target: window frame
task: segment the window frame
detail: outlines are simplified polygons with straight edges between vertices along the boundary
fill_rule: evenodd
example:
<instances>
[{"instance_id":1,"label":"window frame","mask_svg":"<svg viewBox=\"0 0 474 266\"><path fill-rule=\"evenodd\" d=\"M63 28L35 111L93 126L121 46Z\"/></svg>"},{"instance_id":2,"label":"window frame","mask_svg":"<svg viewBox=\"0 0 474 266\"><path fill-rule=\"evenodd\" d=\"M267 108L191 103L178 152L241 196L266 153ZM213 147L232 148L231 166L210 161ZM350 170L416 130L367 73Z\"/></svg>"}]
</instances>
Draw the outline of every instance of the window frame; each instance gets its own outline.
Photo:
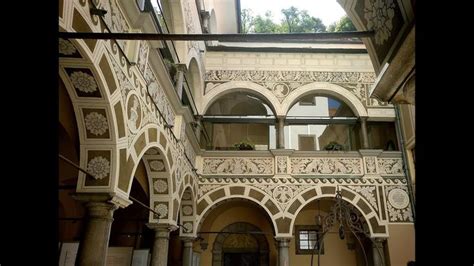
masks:
<instances>
[{"instance_id":1,"label":"window frame","mask_svg":"<svg viewBox=\"0 0 474 266\"><path fill-rule=\"evenodd\" d=\"M322 226L312 225L295 225L295 233L296 238L295 249L297 255L309 255L312 253L312 249L301 249L300 246L300 231L316 231L316 236L317 236L316 240L319 241L321 237L322 230ZM315 249L313 254L317 255L318 253L318 249ZM324 255L324 245L321 251L321 255Z\"/></svg>"},{"instance_id":2,"label":"window frame","mask_svg":"<svg viewBox=\"0 0 474 266\"><path fill-rule=\"evenodd\" d=\"M314 145L312 150L309 150L309 151L315 151L317 150L317 145L316 140L317 142L316 135L317 134L298 134L298 150L302 151L301 150L301 139L302 137L306 138L310 138L310 136L313 140ZM307 149L303 151L308 151Z\"/></svg>"}]
</instances>

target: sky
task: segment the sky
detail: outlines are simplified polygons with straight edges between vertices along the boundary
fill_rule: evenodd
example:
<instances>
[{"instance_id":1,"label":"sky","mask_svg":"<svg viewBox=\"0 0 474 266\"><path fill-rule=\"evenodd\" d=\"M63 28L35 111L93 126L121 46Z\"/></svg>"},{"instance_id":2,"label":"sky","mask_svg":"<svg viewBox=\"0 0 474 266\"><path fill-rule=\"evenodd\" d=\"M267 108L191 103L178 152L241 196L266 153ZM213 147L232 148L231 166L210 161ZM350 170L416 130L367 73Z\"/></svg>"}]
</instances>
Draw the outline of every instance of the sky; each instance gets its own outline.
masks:
<instances>
[{"instance_id":1,"label":"sky","mask_svg":"<svg viewBox=\"0 0 474 266\"><path fill-rule=\"evenodd\" d=\"M310 15L321 19L326 27L337 21L346 14L341 5L334 0L240 0L241 5L241 9L251 9L254 16L260 15L263 16L268 9L272 12L274 22L280 22L282 18L281 9L288 8L293 5L300 10L306 9Z\"/></svg>"}]
</instances>

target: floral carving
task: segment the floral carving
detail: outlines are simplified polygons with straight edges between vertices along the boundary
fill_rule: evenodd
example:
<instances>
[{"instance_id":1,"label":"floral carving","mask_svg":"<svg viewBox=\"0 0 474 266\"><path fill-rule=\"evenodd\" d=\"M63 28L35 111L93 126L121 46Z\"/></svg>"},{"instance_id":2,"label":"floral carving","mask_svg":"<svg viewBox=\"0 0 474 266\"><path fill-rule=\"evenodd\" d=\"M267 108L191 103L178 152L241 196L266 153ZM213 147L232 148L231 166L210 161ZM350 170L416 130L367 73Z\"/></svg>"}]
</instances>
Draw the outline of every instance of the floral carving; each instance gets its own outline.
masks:
<instances>
[{"instance_id":1,"label":"floral carving","mask_svg":"<svg viewBox=\"0 0 474 266\"><path fill-rule=\"evenodd\" d=\"M154 161L150 161L149 164L152 171L156 171L160 172L165 171L165 166L162 160L152 160Z\"/></svg>"},{"instance_id":2,"label":"floral carving","mask_svg":"<svg viewBox=\"0 0 474 266\"><path fill-rule=\"evenodd\" d=\"M277 187L276 187L273 192L273 198L274 198L281 203L286 203L293 198L293 192L291 188L285 185L281 185Z\"/></svg>"},{"instance_id":3,"label":"floral carving","mask_svg":"<svg viewBox=\"0 0 474 266\"><path fill-rule=\"evenodd\" d=\"M103 115L96 112L92 112L88 114L87 114L85 118L84 117L86 129L90 131L93 134L97 136L102 135L107 131L108 127L107 119Z\"/></svg>"},{"instance_id":4,"label":"floral carving","mask_svg":"<svg viewBox=\"0 0 474 266\"><path fill-rule=\"evenodd\" d=\"M387 200L386 204L389 215L390 222L413 222L413 216L410 204L409 203L410 200L408 194L406 186L386 186L385 189Z\"/></svg>"},{"instance_id":5,"label":"floral carving","mask_svg":"<svg viewBox=\"0 0 474 266\"><path fill-rule=\"evenodd\" d=\"M103 0L104 8L105 10L109 11L104 16L106 23L113 33L124 33L128 32L130 27L129 28L128 24L125 19L116 2L116 0ZM117 40L117 42L121 47L124 51L126 47L126 41L121 40Z\"/></svg>"},{"instance_id":6,"label":"floral carving","mask_svg":"<svg viewBox=\"0 0 474 266\"><path fill-rule=\"evenodd\" d=\"M393 175L397 176L404 175L403 170L403 163L401 158L385 159L380 158L376 161L378 161L378 165L380 174L383 175Z\"/></svg>"},{"instance_id":7,"label":"floral carving","mask_svg":"<svg viewBox=\"0 0 474 266\"><path fill-rule=\"evenodd\" d=\"M190 222L186 222L185 224L184 222L183 229L184 229L184 233L192 233L193 231L193 224Z\"/></svg>"},{"instance_id":8,"label":"floral carving","mask_svg":"<svg viewBox=\"0 0 474 266\"><path fill-rule=\"evenodd\" d=\"M375 174L377 173L376 166L376 157L366 157L364 158L366 165L366 173L369 174Z\"/></svg>"},{"instance_id":9,"label":"floral carving","mask_svg":"<svg viewBox=\"0 0 474 266\"><path fill-rule=\"evenodd\" d=\"M87 73L80 71L74 71L70 76L71 81L74 87L80 91L83 92L88 93L95 92L98 88L95 80L93 76L92 76Z\"/></svg>"},{"instance_id":10,"label":"floral carving","mask_svg":"<svg viewBox=\"0 0 474 266\"><path fill-rule=\"evenodd\" d=\"M208 70L205 76L206 88L205 93L207 93L220 84L231 81L251 81L265 87L269 90L282 102L288 95L292 91L302 86L313 82L348 83L352 84L344 87L349 90L363 102L367 102L367 84L372 84L375 80L375 74L371 72L330 72L308 71L264 71L242 70Z\"/></svg>"},{"instance_id":11,"label":"floral carving","mask_svg":"<svg viewBox=\"0 0 474 266\"><path fill-rule=\"evenodd\" d=\"M154 187L158 194L159 193L163 193L168 189L168 185L166 181L164 180L159 179L155 181L153 187L154 185Z\"/></svg>"},{"instance_id":12,"label":"floral carving","mask_svg":"<svg viewBox=\"0 0 474 266\"><path fill-rule=\"evenodd\" d=\"M154 102L160 109L160 111L168 124L173 124L175 116L168 99L163 90L159 84L155 75L152 70L151 66L148 63L145 73L145 79L148 85L148 89L151 96Z\"/></svg>"},{"instance_id":13,"label":"floral carving","mask_svg":"<svg viewBox=\"0 0 474 266\"><path fill-rule=\"evenodd\" d=\"M367 21L367 28L370 30L375 30L375 40L376 44L380 45L384 43L391 35L391 31L393 27L392 20L395 14L395 5L393 0L365 0L365 7L364 12L365 12L364 16Z\"/></svg>"},{"instance_id":14,"label":"floral carving","mask_svg":"<svg viewBox=\"0 0 474 266\"><path fill-rule=\"evenodd\" d=\"M376 187L374 186L348 186L346 187L358 193L362 196L377 210L378 210L377 201L375 197L375 191Z\"/></svg>"},{"instance_id":15,"label":"floral carving","mask_svg":"<svg viewBox=\"0 0 474 266\"><path fill-rule=\"evenodd\" d=\"M168 206L164 204L160 203L161 204L156 205L154 210L159 214L160 218L163 218L167 216L168 214Z\"/></svg>"},{"instance_id":16,"label":"floral carving","mask_svg":"<svg viewBox=\"0 0 474 266\"><path fill-rule=\"evenodd\" d=\"M107 177L110 172L110 162L105 158L101 156L99 156L94 158L88 162L87 171L92 174L95 179L102 179L106 177Z\"/></svg>"},{"instance_id":17,"label":"floral carving","mask_svg":"<svg viewBox=\"0 0 474 266\"><path fill-rule=\"evenodd\" d=\"M186 191L186 192L183 193L182 199L185 200L191 200L192 196L191 193L190 193Z\"/></svg>"},{"instance_id":18,"label":"floral carving","mask_svg":"<svg viewBox=\"0 0 474 266\"><path fill-rule=\"evenodd\" d=\"M182 210L184 215L189 216L193 214L193 210L191 206L187 205L188 206L184 206Z\"/></svg>"},{"instance_id":19,"label":"floral carving","mask_svg":"<svg viewBox=\"0 0 474 266\"><path fill-rule=\"evenodd\" d=\"M273 174L273 169L274 167L272 158L204 158L203 163L203 174L214 175L224 174L227 175L266 175Z\"/></svg>"},{"instance_id":20,"label":"floral carving","mask_svg":"<svg viewBox=\"0 0 474 266\"><path fill-rule=\"evenodd\" d=\"M59 53L66 55L71 55L75 53L76 53L77 50L73 44L68 40L67 40L60 38L59 41Z\"/></svg>"},{"instance_id":21,"label":"floral carving","mask_svg":"<svg viewBox=\"0 0 474 266\"><path fill-rule=\"evenodd\" d=\"M291 158L291 173L294 174L330 175L362 175L362 163L360 158Z\"/></svg>"},{"instance_id":22,"label":"floral carving","mask_svg":"<svg viewBox=\"0 0 474 266\"><path fill-rule=\"evenodd\" d=\"M285 157L277 157L277 173L286 173L287 171L287 158Z\"/></svg>"},{"instance_id":23,"label":"floral carving","mask_svg":"<svg viewBox=\"0 0 474 266\"><path fill-rule=\"evenodd\" d=\"M144 74L146 69L148 56L149 50L149 48L146 42L144 41L140 41L139 53L137 62L139 70Z\"/></svg>"}]
</instances>

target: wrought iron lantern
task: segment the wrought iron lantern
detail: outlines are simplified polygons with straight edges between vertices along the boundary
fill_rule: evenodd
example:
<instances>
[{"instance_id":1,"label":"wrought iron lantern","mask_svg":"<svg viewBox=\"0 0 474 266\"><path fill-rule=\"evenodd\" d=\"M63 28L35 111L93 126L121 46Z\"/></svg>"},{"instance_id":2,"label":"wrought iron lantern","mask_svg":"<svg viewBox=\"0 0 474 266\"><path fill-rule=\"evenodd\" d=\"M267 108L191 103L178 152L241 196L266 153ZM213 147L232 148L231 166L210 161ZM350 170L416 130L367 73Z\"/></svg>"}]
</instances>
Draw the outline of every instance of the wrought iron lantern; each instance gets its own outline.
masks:
<instances>
[{"instance_id":1,"label":"wrought iron lantern","mask_svg":"<svg viewBox=\"0 0 474 266\"><path fill-rule=\"evenodd\" d=\"M320 266L321 251L324 246L324 238L331 228L338 224L339 226L338 231L339 237L342 241L347 237L349 242L353 245L353 236L361 247L361 248L365 262L365 266L369 266L368 262L367 255L359 235L363 234L372 241L375 241L370 238L370 233L368 227L363 225L362 221L354 206L343 200L341 192L338 187L335 197L335 203L331 209L330 213L324 218L322 216L319 212L316 216L316 223L318 226L322 226L322 232L313 247L313 252L311 252L311 266L313 266L313 260L316 247L318 250L318 266ZM375 245L379 256L383 257L378 245ZM383 258L380 260L381 266L384 266ZM350 237L345 235L350 232Z\"/></svg>"}]
</instances>

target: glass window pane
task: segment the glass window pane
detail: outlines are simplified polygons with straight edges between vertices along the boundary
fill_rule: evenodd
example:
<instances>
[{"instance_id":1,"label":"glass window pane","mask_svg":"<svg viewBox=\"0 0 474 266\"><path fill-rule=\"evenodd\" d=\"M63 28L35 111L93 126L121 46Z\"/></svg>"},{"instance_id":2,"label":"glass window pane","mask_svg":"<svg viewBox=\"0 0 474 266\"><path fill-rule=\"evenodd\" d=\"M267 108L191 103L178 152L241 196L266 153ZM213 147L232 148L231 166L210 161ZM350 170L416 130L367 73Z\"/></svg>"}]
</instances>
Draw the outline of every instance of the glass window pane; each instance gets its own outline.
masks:
<instances>
[{"instance_id":1,"label":"glass window pane","mask_svg":"<svg viewBox=\"0 0 474 266\"><path fill-rule=\"evenodd\" d=\"M301 234L300 232L300 239L308 239L308 235L306 234Z\"/></svg>"}]
</instances>

